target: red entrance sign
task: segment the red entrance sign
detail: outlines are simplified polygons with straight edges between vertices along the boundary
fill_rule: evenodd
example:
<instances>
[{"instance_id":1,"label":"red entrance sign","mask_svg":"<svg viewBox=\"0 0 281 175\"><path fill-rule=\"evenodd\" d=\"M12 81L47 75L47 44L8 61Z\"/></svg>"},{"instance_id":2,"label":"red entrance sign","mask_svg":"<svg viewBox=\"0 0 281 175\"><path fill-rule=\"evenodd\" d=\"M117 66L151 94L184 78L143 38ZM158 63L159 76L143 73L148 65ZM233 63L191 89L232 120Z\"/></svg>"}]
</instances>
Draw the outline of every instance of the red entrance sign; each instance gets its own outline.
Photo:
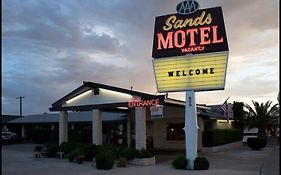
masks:
<instances>
[{"instance_id":1,"label":"red entrance sign","mask_svg":"<svg viewBox=\"0 0 281 175\"><path fill-rule=\"evenodd\" d=\"M128 107L144 107L155 106L160 105L160 99L153 99L149 100L133 100L128 102Z\"/></svg>"}]
</instances>

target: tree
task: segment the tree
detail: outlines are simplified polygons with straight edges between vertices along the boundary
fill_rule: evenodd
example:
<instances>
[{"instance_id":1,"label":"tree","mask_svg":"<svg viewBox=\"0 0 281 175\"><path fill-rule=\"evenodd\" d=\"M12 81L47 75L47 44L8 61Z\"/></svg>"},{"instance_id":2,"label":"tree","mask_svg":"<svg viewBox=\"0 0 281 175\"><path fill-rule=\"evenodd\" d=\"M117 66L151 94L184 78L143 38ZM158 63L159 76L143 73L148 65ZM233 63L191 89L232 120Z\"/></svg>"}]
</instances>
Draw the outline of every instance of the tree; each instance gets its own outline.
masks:
<instances>
[{"instance_id":1,"label":"tree","mask_svg":"<svg viewBox=\"0 0 281 175\"><path fill-rule=\"evenodd\" d=\"M254 128L255 126L258 130L258 136L261 137L266 137L266 129L272 128L276 128L278 126L278 122L279 112L278 104L276 104L271 107L272 101L267 101L264 105L264 103L259 104L258 102L252 101L253 105L254 108L253 108L247 104L245 106L247 110L245 115L244 118L245 125L249 127L250 128Z\"/></svg>"},{"instance_id":2,"label":"tree","mask_svg":"<svg viewBox=\"0 0 281 175\"><path fill-rule=\"evenodd\" d=\"M243 129L244 124L243 119L244 118L246 113L244 109L244 103L242 102L238 102L234 101L233 104L233 109L234 123L234 127L236 128Z\"/></svg>"}]
</instances>

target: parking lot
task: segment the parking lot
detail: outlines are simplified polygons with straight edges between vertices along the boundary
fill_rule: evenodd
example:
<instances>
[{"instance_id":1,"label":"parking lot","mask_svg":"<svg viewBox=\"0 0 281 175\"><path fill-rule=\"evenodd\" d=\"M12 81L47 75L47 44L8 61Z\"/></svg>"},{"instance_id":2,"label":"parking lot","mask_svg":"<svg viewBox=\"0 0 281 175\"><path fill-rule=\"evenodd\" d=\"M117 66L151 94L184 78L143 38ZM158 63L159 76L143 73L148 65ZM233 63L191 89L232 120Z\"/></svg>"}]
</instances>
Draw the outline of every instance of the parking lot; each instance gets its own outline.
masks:
<instances>
[{"instance_id":1,"label":"parking lot","mask_svg":"<svg viewBox=\"0 0 281 175\"><path fill-rule=\"evenodd\" d=\"M177 170L172 168L170 162L177 156L172 154L158 155L156 157L158 163L156 165L148 166L144 166L130 165L124 168L114 167L110 170L99 170L94 167L92 167L91 162L84 162L83 164L79 164L70 162L66 159L50 158L34 158L33 152L34 144L15 144L11 145L2 145L2 175L20 175L24 174L33 175L60 175L64 174L71 175L109 175L113 174L116 175L137 174L141 175L148 174L157 174L166 175L170 174L177 175L185 174L196 175L202 174L207 175L241 175L256 175L261 173L271 175L279 174L279 147L268 147L263 150L259 151L250 150L247 146L235 149L213 153L200 153L197 155L206 156L210 163L210 167L209 170L199 170L195 171L187 170ZM270 170L270 172L263 172L267 165L264 164L270 160L274 161Z\"/></svg>"}]
</instances>

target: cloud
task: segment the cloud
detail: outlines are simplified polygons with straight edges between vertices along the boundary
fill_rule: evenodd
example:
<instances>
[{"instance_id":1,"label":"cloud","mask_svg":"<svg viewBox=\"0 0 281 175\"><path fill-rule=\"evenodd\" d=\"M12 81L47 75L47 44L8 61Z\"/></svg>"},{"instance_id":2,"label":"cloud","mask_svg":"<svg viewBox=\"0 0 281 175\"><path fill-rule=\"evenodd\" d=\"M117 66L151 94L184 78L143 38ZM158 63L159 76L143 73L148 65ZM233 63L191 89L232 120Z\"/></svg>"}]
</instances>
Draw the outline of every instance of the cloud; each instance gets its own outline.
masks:
<instances>
[{"instance_id":1,"label":"cloud","mask_svg":"<svg viewBox=\"0 0 281 175\"><path fill-rule=\"evenodd\" d=\"M3 0L3 29L2 33L3 53L3 93L2 104L4 113L18 113L18 102L14 97L21 96L27 96L24 100L24 113L42 113L48 111L48 107L59 98L81 85L83 80L98 82L129 89L131 85L136 90L155 94L156 88L151 57L155 16L176 13L175 7L181 1L175 0L163 0L147 1L125 0L120 1L116 0L107 1L97 0L72 1L66 0L30 0L23 3L18 0ZM220 103L226 97L230 95L234 98L241 100L253 98L274 98L277 89L279 57L278 32L278 12L279 2L275 0L270 1L256 0L250 1L238 0L234 1L220 0L207 1L203 0L199 2L202 8L222 6L230 50L226 91L202 92L198 93L198 103L205 102ZM184 93L172 93L170 95L184 100Z\"/></svg>"}]
</instances>

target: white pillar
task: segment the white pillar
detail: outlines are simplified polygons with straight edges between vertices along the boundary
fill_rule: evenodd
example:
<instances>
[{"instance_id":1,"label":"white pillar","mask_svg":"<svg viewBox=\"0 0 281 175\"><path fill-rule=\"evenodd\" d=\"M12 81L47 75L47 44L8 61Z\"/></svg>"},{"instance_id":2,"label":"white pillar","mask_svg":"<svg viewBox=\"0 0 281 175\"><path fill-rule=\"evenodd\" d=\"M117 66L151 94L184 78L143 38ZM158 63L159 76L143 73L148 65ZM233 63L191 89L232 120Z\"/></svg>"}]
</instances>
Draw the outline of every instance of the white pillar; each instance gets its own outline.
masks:
<instances>
[{"instance_id":1,"label":"white pillar","mask_svg":"<svg viewBox=\"0 0 281 175\"><path fill-rule=\"evenodd\" d=\"M186 91L185 111L185 126L184 130L185 132L186 152L186 157L189 161L189 167L192 169L194 169L194 161L197 156L197 136L198 134L197 129L198 131L197 120L196 106L195 99L195 92L193 91Z\"/></svg>"},{"instance_id":2,"label":"white pillar","mask_svg":"<svg viewBox=\"0 0 281 175\"><path fill-rule=\"evenodd\" d=\"M22 125L21 132L21 136L24 137L25 137L25 125Z\"/></svg>"},{"instance_id":3,"label":"white pillar","mask_svg":"<svg viewBox=\"0 0 281 175\"><path fill-rule=\"evenodd\" d=\"M68 112L66 111L60 111L59 116L59 144L61 144L63 142L68 142Z\"/></svg>"},{"instance_id":4,"label":"white pillar","mask_svg":"<svg viewBox=\"0 0 281 175\"><path fill-rule=\"evenodd\" d=\"M52 124L51 126L51 130L52 132L55 128L54 124Z\"/></svg>"},{"instance_id":5,"label":"white pillar","mask_svg":"<svg viewBox=\"0 0 281 175\"><path fill-rule=\"evenodd\" d=\"M102 112L99 110L92 110L92 143L98 145L102 145Z\"/></svg>"},{"instance_id":6,"label":"white pillar","mask_svg":"<svg viewBox=\"0 0 281 175\"><path fill-rule=\"evenodd\" d=\"M123 124L119 124L118 127L118 137L117 135L118 139L118 141L117 139L118 143L119 144L123 144Z\"/></svg>"},{"instance_id":7,"label":"white pillar","mask_svg":"<svg viewBox=\"0 0 281 175\"><path fill-rule=\"evenodd\" d=\"M134 110L131 109L129 113L126 115L128 115L127 118L127 140L128 148L132 147L131 146L131 121L132 111Z\"/></svg>"},{"instance_id":8,"label":"white pillar","mask_svg":"<svg viewBox=\"0 0 281 175\"><path fill-rule=\"evenodd\" d=\"M198 117L197 119L197 123L199 128L198 129L198 150L202 150L203 144L203 137L204 127L204 123L203 119Z\"/></svg>"},{"instance_id":9,"label":"white pillar","mask_svg":"<svg viewBox=\"0 0 281 175\"><path fill-rule=\"evenodd\" d=\"M140 150L142 149L146 149L146 108L144 107L139 107L135 108L135 125L136 143L136 149Z\"/></svg>"}]
</instances>

